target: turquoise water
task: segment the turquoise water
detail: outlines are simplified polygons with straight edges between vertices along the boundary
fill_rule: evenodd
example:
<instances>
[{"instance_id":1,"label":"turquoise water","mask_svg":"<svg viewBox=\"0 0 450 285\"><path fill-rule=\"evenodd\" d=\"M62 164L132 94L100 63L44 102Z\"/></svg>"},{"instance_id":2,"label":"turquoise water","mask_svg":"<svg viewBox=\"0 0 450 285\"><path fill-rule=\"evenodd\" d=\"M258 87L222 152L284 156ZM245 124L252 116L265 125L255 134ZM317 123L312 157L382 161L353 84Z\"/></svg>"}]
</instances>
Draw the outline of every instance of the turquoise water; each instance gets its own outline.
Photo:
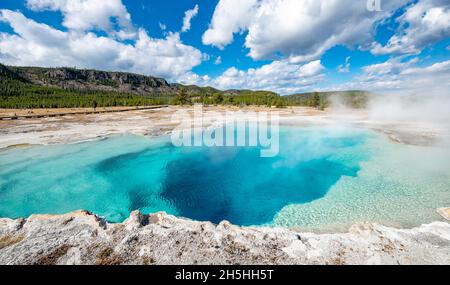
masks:
<instances>
[{"instance_id":1,"label":"turquoise water","mask_svg":"<svg viewBox=\"0 0 450 285\"><path fill-rule=\"evenodd\" d=\"M260 158L260 149L247 147L205 148L175 148L167 138L148 138L128 135L108 138L100 141L69 145L37 146L0 151L0 216L15 218L37 213L59 214L79 209L87 209L113 222L120 222L127 218L131 211L138 209L145 213L160 211L197 220L217 222L225 220L241 225L277 225L318 229L350 224L356 221L376 221L408 225L439 219L434 209L444 206L441 201L449 201L450 175L446 168L438 168L436 161L429 170L421 163L406 165L411 158L407 153L418 149L392 144L379 135L368 131L348 128L314 128L282 127L280 134L280 154L273 158ZM436 150L420 149L429 158ZM435 156L446 160L445 152Z\"/></svg>"}]
</instances>

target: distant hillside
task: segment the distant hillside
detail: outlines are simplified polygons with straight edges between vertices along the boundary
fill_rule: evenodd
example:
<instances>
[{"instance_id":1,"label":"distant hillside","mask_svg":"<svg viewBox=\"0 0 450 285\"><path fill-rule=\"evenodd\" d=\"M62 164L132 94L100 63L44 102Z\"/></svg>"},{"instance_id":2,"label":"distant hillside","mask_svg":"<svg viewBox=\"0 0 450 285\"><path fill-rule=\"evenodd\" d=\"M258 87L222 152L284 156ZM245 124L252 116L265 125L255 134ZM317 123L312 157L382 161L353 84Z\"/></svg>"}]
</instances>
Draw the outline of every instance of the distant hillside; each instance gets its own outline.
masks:
<instances>
[{"instance_id":1,"label":"distant hillside","mask_svg":"<svg viewBox=\"0 0 450 285\"><path fill-rule=\"evenodd\" d=\"M354 90L348 91L324 92L314 92L298 94L289 95L284 97L288 105L296 105L316 107L325 108L330 106L334 102L338 102L348 107L355 108L363 108L367 107L368 100L371 93L366 91Z\"/></svg>"},{"instance_id":2,"label":"distant hillside","mask_svg":"<svg viewBox=\"0 0 450 285\"><path fill-rule=\"evenodd\" d=\"M123 72L110 72L94 70L84 70L69 68L13 67L0 64L0 108L49 108L105 106L137 106L148 105L201 103L210 104L257 105L274 105L283 106L284 102L277 93L262 91L238 90L223 91L210 87L201 87L193 85L187 86L175 83L170 84L165 79Z\"/></svg>"},{"instance_id":3,"label":"distant hillside","mask_svg":"<svg viewBox=\"0 0 450 285\"><path fill-rule=\"evenodd\" d=\"M4 80L2 81L9 80L16 80L22 82L27 82L27 80L26 80L9 68L1 64L0 65L0 80Z\"/></svg>"},{"instance_id":4,"label":"distant hillside","mask_svg":"<svg viewBox=\"0 0 450 285\"><path fill-rule=\"evenodd\" d=\"M175 83L168 83L165 79L123 72L110 72L94 70L83 70L71 68L12 67L0 64L0 108L61 108L84 107L133 106L176 104L191 104L196 103L244 106L249 105L258 105L283 107L288 106L309 106L323 109L329 106L335 99L345 105L354 108L362 108L366 106L369 93L361 91L328 92L296 94L282 97L273 92L265 91L239 90L229 90L223 91L210 87L188 86Z\"/></svg>"},{"instance_id":5,"label":"distant hillside","mask_svg":"<svg viewBox=\"0 0 450 285\"><path fill-rule=\"evenodd\" d=\"M99 91L126 93L144 95L170 94L174 95L179 91L180 85L176 84L169 84L165 79L129 73L117 72L109 72L94 70L83 70L71 68L52 68L30 67L7 67L3 66L2 70L6 68L12 72L31 83L40 86L59 88L68 90Z\"/></svg>"}]
</instances>

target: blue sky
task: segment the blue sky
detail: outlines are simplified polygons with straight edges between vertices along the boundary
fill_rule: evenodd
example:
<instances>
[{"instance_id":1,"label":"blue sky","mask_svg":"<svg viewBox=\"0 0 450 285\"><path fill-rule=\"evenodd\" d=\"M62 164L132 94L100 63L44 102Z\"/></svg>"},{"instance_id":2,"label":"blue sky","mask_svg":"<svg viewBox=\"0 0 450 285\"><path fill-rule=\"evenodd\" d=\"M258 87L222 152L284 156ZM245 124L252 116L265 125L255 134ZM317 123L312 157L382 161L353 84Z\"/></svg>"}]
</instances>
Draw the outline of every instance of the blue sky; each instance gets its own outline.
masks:
<instances>
[{"instance_id":1,"label":"blue sky","mask_svg":"<svg viewBox=\"0 0 450 285\"><path fill-rule=\"evenodd\" d=\"M270 90L285 94L318 90L362 89L374 90L401 90L433 86L435 81L448 82L450 71L450 4L443 0L401 0L381 1L382 11L371 11L367 6L367 0L316 1L300 0L114 0L2 0L0 4L0 62L11 65L66 66L133 72L162 77L173 82L213 86L222 89L241 88ZM412 83L420 82L420 87Z\"/></svg>"}]
</instances>

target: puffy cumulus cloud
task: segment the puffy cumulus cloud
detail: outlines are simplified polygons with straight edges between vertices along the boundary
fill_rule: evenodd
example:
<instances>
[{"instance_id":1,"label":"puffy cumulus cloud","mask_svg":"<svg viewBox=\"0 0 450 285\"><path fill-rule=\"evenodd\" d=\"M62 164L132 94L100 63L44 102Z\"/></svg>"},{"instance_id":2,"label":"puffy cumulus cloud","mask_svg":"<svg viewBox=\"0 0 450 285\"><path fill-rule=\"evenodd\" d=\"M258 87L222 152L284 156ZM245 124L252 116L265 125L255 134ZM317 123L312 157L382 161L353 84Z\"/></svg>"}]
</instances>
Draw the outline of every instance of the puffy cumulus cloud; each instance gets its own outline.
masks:
<instances>
[{"instance_id":1,"label":"puffy cumulus cloud","mask_svg":"<svg viewBox=\"0 0 450 285\"><path fill-rule=\"evenodd\" d=\"M355 77L352 81L336 86L330 86L329 88L340 90L359 89L366 90L387 92L398 91L427 92L438 89L445 90L447 96L450 85L450 60L431 64L427 66L418 66L420 62L417 57L405 61L403 57L395 57L383 63L370 65L362 68L362 74Z\"/></svg>"},{"instance_id":2,"label":"puffy cumulus cloud","mask_svg":"<svg viewBox=\"0 0 450 285\"><path fill-rule=\"evenodd\" d=\"M134 72L174 79L182 75L201 63L204 57L202 53L195 48L182 43L178 33L169 33L164 39L156 39L149 37L145 30L140 29L133 44L121 42L114 38L101 36L91 32L67 31L61 31L44 24L38 23L25 17L22 13L8 10L0 10L0 21L7 22L12 28L15 34L0 33L0 61L6 64L15 65L38 66L74 66L82 68L91 68L107 70L117 70Z\"/></svg>"},{"instance_id":3,"label":"puffy cumulus cloud","mask_svg":"<svg viewBox=\"0 0 450 285\"><path fill-rule=\"evenodd\" d=\"M167 37L163 39L154 39L148 36L146 32L141 29L136 44L133 46L127 45L128 49L123 52L119 53L119 59L122 55L128 61L132 62L131 69L135 72L147 74L154 74L171 79L175 79L180 76L189 71L194 67L198 65L205 59L205 55L195 48L182 43L178 33L169 33Z\"/></svg>"},{"instance_id":4,"label":"puffy cumulus cloud","mask_svg":"<svg viewBox=\"0 0 450 285\"><path fill-rule=\"evenodd\" d=\"M283 95L290 94L302 91L314 85L323 80L325 75L322 72L324 68L319 60L302 65L289 63L288 61L276 61L258 68L251 68L245 71L232 67L228 69L222 74L214 78L204 78L191 74L191 77L185 83L204 85L210 85L223 90L234 89L239 89L262 90L273 91Z\"/></svg>"},{"instance_id":5,"label":"puffy cumulus cloud","mask_svg":"<svg viewBox=\"0 0 450 285\"><path fill-rule=\"evenodd\" d=\"M197 15L199 10L199 6L198 5L194 5L196 6L192 9L186 11L183 20L182 32L187 32L189 29L190 31L191 24L191 20Z\"/></svg>"},{"instance_id":6,"label":"puffy cumulus cloud","mask_svg":"<svg viewBox=\"0 0 450 285\"><path fill-rule=\"evenodd\" d=\"M391 15L396 10L405 4L405 0L399 0L383 1L383 12L372 12L367 9L367 0L337 0L319 1L313 0L220 0L213 15L210 27L203 36L203 43L217 46L222 48L232 42L234 33L242 31L248 31L246 38L245 46L250 49L249 55L254 59L272 58L276 54L281 53L295 63L310 61L318 58L328 49L339 44L352 47L358 44L369 44L372 40L372 31L375 23ZM237 6L235 2L240 2Z\"/></svg>"},{"instance_id":7,"label":"puffy cumulus cloud","mask_svg":"<svg viewBox=\"0 0 450 285\"><path fill-rule=\"evenodd\" d=\"M382 75L393 74L397 74L399 73L406 68L412 65L413 64L418 62L418 58L414 58L408 61L403 61L401 56L397 58L392 58L382 63L369 65L362 68L362 69L366 75L371 76Z\"/></svg>"},{"instance_id":8,"label":"puffy cumulus cloud","mask_svg":"<svg viewBox=\"0 0 450 285\"><path fill-rule=\"evenodd\" d=\"M191 71L186 73L185 73L177 79L179 83L188 85L192 84L205 86L210 84L211 82L211 78L207 75L205 75L201 76Z\"/></svg>"},{"instance_id":9,"label":"puffy cumulus cloud","mask_svg":"<svg viewBox=\"0 0 450 285\"><path fill-rule=\"evenodd\" d=\"M425 68L420 68L414 67L406 69L401 72L401 75L414 75L427 74L446 73L450 72L450 60L447 61L435 63L430 66L424 67ZM449 82L446 83L449 84Z\"/></svg>"},{"instance_id":10,"label":"puffy cumulus cloud","mask_svg":"<svg viewBox=\"0 0 450 285\"><path fill-rule=\"evenodd\" d=\"M415 58L405 61L404 61L402 57L397 58L392 58L382 63L366 66L362 68L363 73L361 75L357 76L355 81L349 83L353 88L376 91L396 90L405 88L405 83L408 84L405 77L400 75L402 71L408 68L419 61Z\"/></svg>"},{"instance_id":11,"label":"puffy cumulus cloud","mask_svg":"<svg viewBox=\"0 0 450 285\"><path fill-rule=\"evenodd\" d=\"M220 0L216 7L209 29L203 34L202 40L205 45L212 45L222 49L233 41L233 34L240 32L248 28L248 27L251 22L257 0Z\"/></svg>"},{"instance_id":12,"label":"puffy cumulus cloud","mask_svg":"<svg viewBox=\"0 0 450 285\"><path fill-rule=\"evenodd\" d=\"M73 30L85 31L93 29L98 29L117 36L122 39L130 39L134 37L136 33L131 21L131 17L121 0L104 0L100 1L94 0L27 0L27 5L31 10L36 11L48 10L55 11L60 11L64 17L63 24L66 28Z\"/></svg>"},{"instance_id":13,"label":"puffy cumulus cloud","mask_svg":"<svg viewBox=\"0 0 450 285\"><path fill-rule=\"evenodd\" d=\"M409 6L401 16L397 20L399 24L399 28L393 36L389 40L387 44L383 46L378 43L374 43L371 52L376 55L396 53L399 54L410 54L419 53L426 47L443 39L450 37L450 2L447 0L420 0L414 5Z\"/></svg>"}]
</instances>

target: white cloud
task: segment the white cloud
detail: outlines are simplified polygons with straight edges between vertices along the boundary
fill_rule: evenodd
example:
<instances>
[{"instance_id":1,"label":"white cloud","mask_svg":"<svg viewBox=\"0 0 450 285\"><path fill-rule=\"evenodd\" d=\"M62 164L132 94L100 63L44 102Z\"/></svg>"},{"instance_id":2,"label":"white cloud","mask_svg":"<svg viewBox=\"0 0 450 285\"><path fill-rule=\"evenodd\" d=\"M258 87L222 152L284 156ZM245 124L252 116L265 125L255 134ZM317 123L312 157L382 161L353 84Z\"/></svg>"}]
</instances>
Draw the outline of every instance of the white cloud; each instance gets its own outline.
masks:
<instances>
[{"instance_id":1,"label":"white cloud","mask_svg":"<svg viewBox=\"0 0 450 285\"><path fill-rule=\"evenodd\" d=\"M436 74L450 72L450 60L447 61L435 63L430 66L429 66L421 68L414 67L416 68L409 68L404 70L399 74L404 75L411 75L432 74Z\"/></svg>"},{"instance_id":2,"label":"white cloud","mask_svg":"<svg viewBox=\"0 0 450 285\"><path fill-rule=\"evenodd\" d=\"M214 64L216 65L220 65L222 63L222 59L221 56L218 56L215 61Z\"/></svg>"},{"instance_id":3,"label":"white cloud","mask_svg":"<svg viewBox=\"0 0 450 285\"><path fill-rule=\"evenodd\" d=\"M205 45L212 45L222 49L233 41L233 34L242 31L248 27L252 18L253 11L258 0L221 0L217 5L209 28L203 35L202 40Z\"/></svg>"},{"instance_id":4,"label":"white cloud","mask_svg":"<svg viewBox=\"0 0 450 285\"><path fill-rule=\"evenodd\" d=\"M385 54L411 54L420 53L426 47L443 39L450 37L450 2L447 0L419 0L417 4L410 6L397 20L399 24L399 28L394 36L389 39L388 43L384 46L378 43L374 43L371 52L376 55Z\"/></svg>"},{"instance_id":5,"label":"white cloud","mask_svg":"<svg viewBox=\"0 0 450 285\"><path fill-rule=\"evenodd\" d=\"M210 85L223 90L234 89L241 89L262 90L273 91L284 95L303 91L323 80L325 75L322 72L324 68L319 60L302 65L289 63L288 61L274 61L257 69L251 68L245 71L232 67L228 69L221 75L217 77L204 79L198 76L192 75L183 82L186 83L203 85Z\"/></svg>"},{"instance_id":6,"label":"white cloud","mask_svg":"<svg viewBox=\"0 0 450 285\"><path fill-rule=\"evenodd\" d=\"M375 91L410 91L422 94L426 94L432 90L446 90L448 96L448 91L450 87L450 61L437 62L427 66L417 66L420 62L417 57L404 61L402 57L396 57L382 63L370 65L362 68L363 73L355 77L352 81L336 86L328 86L329 89L343 90L356 89Z\"/></svg>"},{"instance_id":7,"label":"white cloud","mask_svg":"<svg viewBox=\"0 0 450 285\"><path fill-rule=\"evenodd\" d=\"M382 63L369 65L362 68L362 69L366 74L371 76L378 75L397 74L399 73L406 68L412 65L413 64L418 62L418 58L414 58L408 61L402 61L403 57L395 57L397 58L392 58Z\"/></svg>"},{"instance_id":8,"label":"white cloud","mask_svg":"<svg viewBox=\"0 0 450 285\"><path fill-rule=\"evenodd\" d=\"M36 11L50 10L51 11L60 11L64 18L62 25L71 30L84 31L95 29L101 30L118 37L122 39L129 39L134 38L136 32L131 22L131 17L121 0L104 0L100 1L96 0L27 0L27 5L31 10Z\"/></svg>"},{"instance_id":9,"label":"white cloud","mask_svg":"<svg viewBox=\"0 0 450 285\"><path fill-rule=\"evenodd\" d=\"M211 78L207 75L201 76L193 72L187 72L178 78L178 82L182 84L193 84L205 86L210 84L211 80Z\"/></svg>"},{"instance_id":10,"label":"white cloud","mask_svg":"<svg viewBox=\"0 0 450 285\"><path fill-rule=\"evenodd\" d=\"M367 1L339 0L318 1L314 0L220 0L213 15L210 27L203 35L203 43L221 48L232 42L234 33L248 31L246 38L245 46L250 49L249 55L254 59L272 58L276 54L281 53L292 62L297 63L318 59L325 51L334 46L340 44L352 47L358 44L367 44L371 42L374 23L391 15L393 11L405 4L405 0L399 0L383 1L383 12L371 12L367 10Z\"/></svg>"},{"instance_id":11,"label":"white cloud","mask_svg":"<svg viewBox=\"0 0 450 285\"><path fill-rule=\"evenodd\" d=\"M38 23L25 17L22 13L9 10L0 10L0 21L7 22L12 28L15 34L0 33L0 61L6 64L15 65L38 66L66 66L119 71L126 71L164 77L170 80L182 75L201 63L204 57L200 51L193 47L183 44L178 33L170 33L163 39L150 38L145 30L140 29L133 44L121 42L114 38L99 36L91 32L67 31L61 31L44 24Z\"/></svg>"},{"instance_id":12,"label":"white cloud","mask_svg":"<svg viewBox=\"0 0 450 285\"><path fill-rule=\"evenodd\" d=\"M346 57L345 62L344 64L338 66L337 70L339 71L337 72L344 73L349 73L350 71L350 61L351 57Z\"/></svg>"},{"instance_id":13,"label":"white cloud","mask_svg":"<svg viewBox=\"0 0 450 285\"><path fill-rule=\"evenodd\" d=\"M181 31L184 32L188 32L186 31L190 30L191 24L191 20L197 15L199 10L199 6L198 5L194 5L196 6L192 9L186 11L185 14L183 21L183 26Z\"/></svg>"}]
</instances>

